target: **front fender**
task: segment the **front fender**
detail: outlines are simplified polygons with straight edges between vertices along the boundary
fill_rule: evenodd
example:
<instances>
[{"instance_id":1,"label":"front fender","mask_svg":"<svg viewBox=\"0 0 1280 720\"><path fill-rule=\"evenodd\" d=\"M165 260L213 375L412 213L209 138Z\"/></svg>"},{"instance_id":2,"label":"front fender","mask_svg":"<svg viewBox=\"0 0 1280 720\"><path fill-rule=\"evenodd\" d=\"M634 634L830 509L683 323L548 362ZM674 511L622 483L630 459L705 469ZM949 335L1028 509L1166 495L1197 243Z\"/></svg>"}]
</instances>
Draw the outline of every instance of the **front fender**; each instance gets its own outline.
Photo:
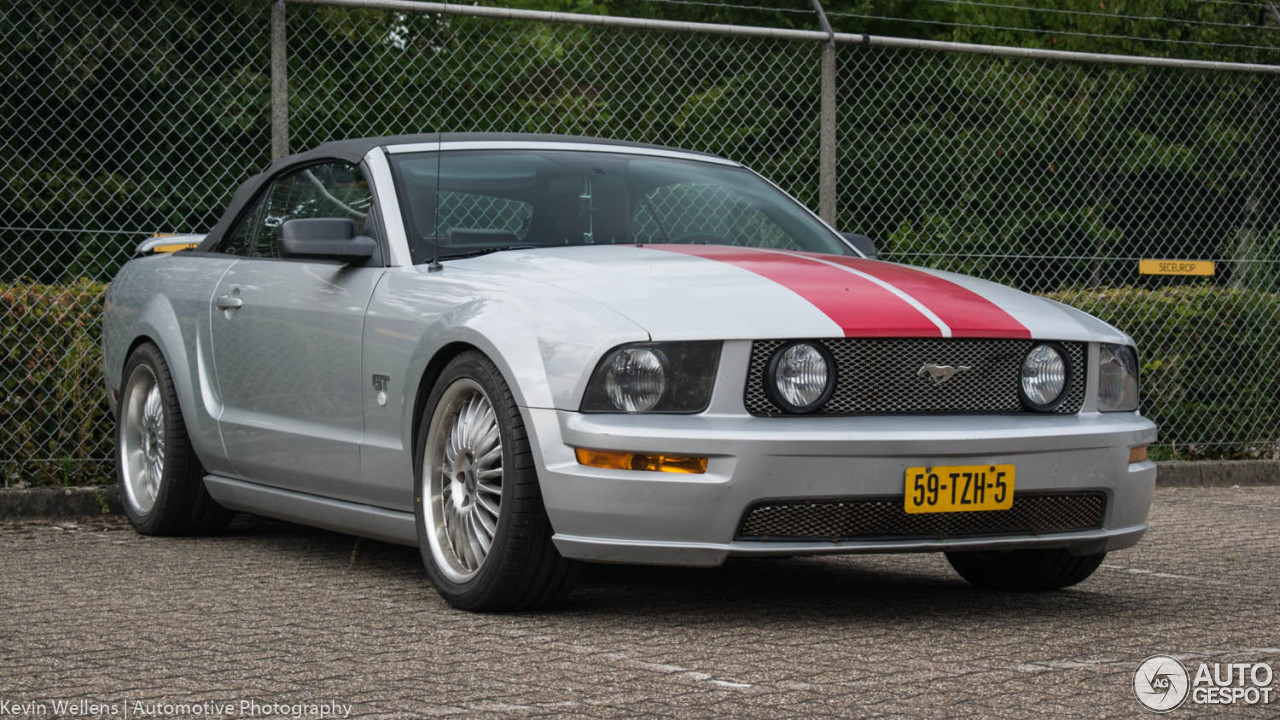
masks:
<instances>
[{"instance_id":1,"label":"front fender","mask_svg":"<svg viewBox=\"0 0 1280 720\"><path fill-rule=\"evenodd\" d=\"M430 389L421 385L430 364L443 349L460 342L475 347L492 360L505 378L517 404L523 408L575 408L584 378L605 351L621 343L649 340L649 333L618 313L594 301L534 282L506 277L496 284L493 277L447 267L444 272L427 274L416 270L389 273L376 292L366 317L364 362L366 375L386 376L387 406L375 405L372 383L366 415L367 440L373 454L379 447L400 452L413 447L415 401Z\"/></svg>"}]
</instances>

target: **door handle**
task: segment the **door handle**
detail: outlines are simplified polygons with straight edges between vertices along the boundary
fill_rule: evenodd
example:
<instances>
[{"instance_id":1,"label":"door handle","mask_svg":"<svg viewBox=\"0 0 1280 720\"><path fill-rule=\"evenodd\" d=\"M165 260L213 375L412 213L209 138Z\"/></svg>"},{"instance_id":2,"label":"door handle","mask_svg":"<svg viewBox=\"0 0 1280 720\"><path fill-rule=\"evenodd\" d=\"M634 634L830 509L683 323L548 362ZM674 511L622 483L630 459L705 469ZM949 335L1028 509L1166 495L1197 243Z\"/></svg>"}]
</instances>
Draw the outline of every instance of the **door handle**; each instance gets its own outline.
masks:
<instances>
[{"instance_id":1,"label":"door handle","mask_svg":"<svg viewBox=\"0 0 1280 720\"><path fill-rule=\"evenodd\" d=\"M215 301L215 308L223 310L232 310L241 308L243 304L242 298L229 295L221 295Z\"/></svg>"}]
</instances>

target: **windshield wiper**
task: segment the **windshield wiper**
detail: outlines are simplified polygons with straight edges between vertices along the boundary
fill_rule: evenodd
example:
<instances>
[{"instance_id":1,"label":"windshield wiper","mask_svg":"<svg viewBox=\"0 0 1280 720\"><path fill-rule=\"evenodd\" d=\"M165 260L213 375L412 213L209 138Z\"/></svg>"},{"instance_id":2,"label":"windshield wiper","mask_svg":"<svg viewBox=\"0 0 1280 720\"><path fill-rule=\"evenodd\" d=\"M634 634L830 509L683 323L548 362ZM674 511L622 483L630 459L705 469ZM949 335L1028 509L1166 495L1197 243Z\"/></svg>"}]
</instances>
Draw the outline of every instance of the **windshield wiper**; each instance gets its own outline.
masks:
<instances>
[{"instance_id":1,"label":"windshield wiper","mask_svg":"<svg viewBox=\"0 0 1280 720\"><path fill-rule=\"evenodd\" d=\"M537 245L519 244L517 245L494 246L472 249L439 255L439 260L444 260L464 258L480 256L496 252L526 249L536 249Z\"/></svg>"}]
</instances>

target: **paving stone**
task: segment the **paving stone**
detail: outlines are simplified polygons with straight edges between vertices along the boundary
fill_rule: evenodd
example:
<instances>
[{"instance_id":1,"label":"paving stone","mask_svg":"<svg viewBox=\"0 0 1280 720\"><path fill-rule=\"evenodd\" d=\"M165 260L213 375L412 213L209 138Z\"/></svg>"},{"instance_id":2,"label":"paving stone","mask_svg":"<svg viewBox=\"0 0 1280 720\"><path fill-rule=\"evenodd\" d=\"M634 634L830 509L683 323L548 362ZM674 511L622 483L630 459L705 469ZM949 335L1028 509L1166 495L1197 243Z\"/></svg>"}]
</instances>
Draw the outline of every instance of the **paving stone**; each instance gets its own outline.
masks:
<instances>
[{"instance_id":1,"label":"paving stone","mask_svg":"<svg viewBox=\"0 0 1280 720\"><path fill-rule=\"evenodd\" d=\"M1193 660L1268 662L1280 672L1280 488L1159 488L1147 537L1134 549L1113 553L1094 577L1075 588L1045 595L976 591L957 578L941 555L854 556L808 559L735 561L715 570L593 566L565 609L552 613L476 615L452 610L430 589L416 550L366 541L353 556L354 538L281 523L239 520L225 535L211 538L143 538L113 518L0 524L0 702L68 700L183 702L351 703L353 717L1029 717L1132 717L1145 714L1131 694L1133 671L1150 654L1169 654ZM1280 714L1279 700L1268 707L1181 709L1174 714L1272 718Z\"/></svg>"}]
</instances>

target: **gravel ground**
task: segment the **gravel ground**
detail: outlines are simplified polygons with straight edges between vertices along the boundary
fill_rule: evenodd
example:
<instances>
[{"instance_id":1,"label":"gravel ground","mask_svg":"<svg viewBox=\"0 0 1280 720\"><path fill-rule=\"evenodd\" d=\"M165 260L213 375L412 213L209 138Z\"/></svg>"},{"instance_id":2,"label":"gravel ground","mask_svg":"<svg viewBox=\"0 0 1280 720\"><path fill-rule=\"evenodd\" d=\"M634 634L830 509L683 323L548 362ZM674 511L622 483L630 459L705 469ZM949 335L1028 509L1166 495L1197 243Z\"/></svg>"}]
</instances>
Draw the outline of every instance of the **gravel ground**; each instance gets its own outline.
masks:
<instances>
[{"instance_id":1,"label":"gravel ground","mask_svg":"<svg viewBox=\"0 0 1280 720\"><path fill-rule=\"evenodd\" d=\"M975 591L958 579L940 555L877 556L733 562L718 571L593 566L568 606L557 613L489 616L453 612L428 586L416 551L275 522L239 521L225 536L196 539L143 538L116 520L0 524L0 714L105 715L126 709L141 715L245 715L244 702L257 702L257 716L320 717L316 703L348 704L351 717L484 716L583 716L1130 717L1147 715L1132 695L1133 673L1144 657L1174 654L1194 673L1200 662L1269 662L1276 672L1272 695L1280 689L1280 488L1159 489L1148 535L1137 548L1113 554L1093 578L1065 592L1025 595ZM1267 706L1183 706L1171 716L1280 717L1280 698ZM58 710L55 699L102 703Z\"/></svg>"}]
</instances>

